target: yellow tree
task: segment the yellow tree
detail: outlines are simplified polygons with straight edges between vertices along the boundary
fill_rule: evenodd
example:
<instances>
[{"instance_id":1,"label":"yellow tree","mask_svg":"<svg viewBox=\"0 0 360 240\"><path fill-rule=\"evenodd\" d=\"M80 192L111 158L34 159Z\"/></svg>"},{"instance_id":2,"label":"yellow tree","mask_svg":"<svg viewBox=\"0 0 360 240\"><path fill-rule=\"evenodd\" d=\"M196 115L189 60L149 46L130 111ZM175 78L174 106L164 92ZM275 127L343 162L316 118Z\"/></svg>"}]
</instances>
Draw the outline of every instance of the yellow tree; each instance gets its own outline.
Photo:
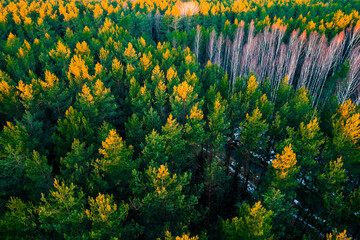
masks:
<instances>
[{"instance_id":1,"label":"yellow tree","mask_svg":"<svg viewBox=\"0 0 360 240\"><path fill-rule=\"evenodd\" d=\"M339 106L337 113L332 118L333 132L333 137L331 145L329 148L333 154L333 158L336 158L342 156L344 163L345 168L352 174L355 179L359 179L360 173L360 169L357 167L359 163L360 155L360 150L358 142L360 138L360 114L350 99L343 104Z\"/></svg>"},{"instance_id":2,"label":"yellow tree","mask_svg":"<svg viewBox=\"0 0 360 240\"><path fill-rule=\"evenodd\" d=\"M65 72L70 60L70 56L71 52L69 47L64 44L60 39L57 43L55 48L50 50L49 55L51 60L52 60L54 67L53 65L52 71L56 73L57 75L60 74L62 74L58 76L65 76Z\"/></svg>"},{"instance_id":3,"label":"yellow tree","mask_svg":"<svg viewBox=\"0 0 360 240\"><path fill-rule=\"evenodd\" d=\"M92 78L89 73L88 68L88 67L82 57L78 55L74 55L71 61L67 72L66 72L70 87L73 88L78 89L82 87L83 83L90 81Z\"/></svg>"},{"instance_id":4,"label":"yellow tree","mask_svg":"<svg viewBox=\"0 0 360 240\"><path fill-rule=\"evenodd\" d=\"M292 198L294 197L295 191L294 191L297 184L296 178L296 174L298 170L296 166L297 161L296 159L296 155L293 150L290 143L287 147L285 147L281 154L276 154L276 159L272 161L272 166L275 170L274 173L274 181L272 181L272 186L277 189L279 189L289 197Z\"/></svg>"},{"instance_id":5,"label":"yellow tree","mask_svg":"<svg viewBox=\"0 0 360 240\"><path fill-rule=\"evenodd\" d=\"M124 59L127 64L132 64L137 61L138 57L138 54L137 54L135 49L134 49L132 44L129 41L127 48L125 48L124 55Z\"/></svg>"},{"instance_id":6,"label":"yellow tree","mask_svg":"<svg viewBox=\"0 0 360 240\"><path fill-rule=\"evenodd\" d=\"M347 236L346 230L345 230L342 232L338 232L336 228L333 233L327 233L326 236L326 240L351 240L352 238Z\"/></svg>"},{"instance_id":7,"label":"yellow tree","mask_svg":"<svg viewBox=\"0 0 360 240\"><path fill-rule=\"evenodd\" d=\"M185 81L176 86L174 86L173 91L173 93L170 99L170 100L172 111L175 117L179 122L184 124L186 120L186 116L189 115L191 109L197 100L198 94L194 92L194 88Z\"/></svg>"}]
</instances>

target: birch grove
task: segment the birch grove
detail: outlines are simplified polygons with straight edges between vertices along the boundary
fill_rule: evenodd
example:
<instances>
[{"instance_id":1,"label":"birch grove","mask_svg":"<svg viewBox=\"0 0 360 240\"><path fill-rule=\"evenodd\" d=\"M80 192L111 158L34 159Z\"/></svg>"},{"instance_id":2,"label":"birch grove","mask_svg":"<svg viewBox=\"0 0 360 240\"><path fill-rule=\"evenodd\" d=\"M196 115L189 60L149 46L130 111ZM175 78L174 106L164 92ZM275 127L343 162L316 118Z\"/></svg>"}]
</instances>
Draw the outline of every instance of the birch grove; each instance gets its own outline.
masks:
<instances>
[{"instance_id":1,"label":"birch grove","mask_svg":"<svg viewBox=\"0 0 360 240\"><path fill-rule=\"evenodd\" d=\"M217 35L214 29L210 34L207 46L207 60L222 67L229 73L232 88L238 77L246 77L252 72L257 75L257 79L261 82L268 78L273 90L274 96L280 83L286 76L289 83L297 90L304 87L310 91L313 105L317 105L321 101L324 88L330 76L340 69L345 62L349 61L350 69L345 79L337 84L336 93L338 100L342 103L351 97L355 102L360 102L359 90L360 82L360 59L359 55L360 33L360 26L350 27L337 34L334 38L329 41L326 36L315 31L307 35L306 31L302 32L295 30L291 33L288 41L285 41L286 26L274 24L257 33L255 31L255 26L253 20L249 25L246 32L245 23L241 21L236 30L232 40L227 36L223 36L223 33ZM195 42L195 55L198 56L199 48L199 30L197 30Z\"/></svg>"}]
</instances>

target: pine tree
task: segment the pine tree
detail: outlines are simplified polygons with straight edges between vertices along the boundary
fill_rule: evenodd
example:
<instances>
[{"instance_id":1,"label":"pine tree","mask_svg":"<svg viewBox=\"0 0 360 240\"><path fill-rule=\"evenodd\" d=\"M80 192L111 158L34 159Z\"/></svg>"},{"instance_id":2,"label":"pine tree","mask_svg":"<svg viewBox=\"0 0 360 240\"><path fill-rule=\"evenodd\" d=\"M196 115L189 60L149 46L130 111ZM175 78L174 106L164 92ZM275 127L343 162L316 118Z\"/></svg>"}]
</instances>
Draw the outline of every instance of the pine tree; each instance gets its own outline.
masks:
<instances>
[{"instance_id":1,"label":"pine tree","mask_svg":"<svg viewBox=\"0 0 360 240\"><path fill-rule=\"evenodd\" d=\"M97 177L103 178L105 186L109 186L116 189L121 192L125 197L128 192L128 186L131 172L133 169L137 169L138 165L137 162L132 159L133 150L132 146L127 147L125 142L116 132L113 128L109 133L105 141L102 142L102 148L98 150L102 157L102 158L95 160L93 164L94 168L94 172Z\"/></svg>"},{"instance_id":2,"label":"pine tree","mask_svg":"<svg viewBox=\"0 0 360 240\"><path fill-rule=\"evenodd\" d=\"M319 175L319 191L322 197L323 204L326 210L323 214L324 218L326 218L326 222L331 226L341 226L344 224L341 220L344 215L344 211L346 211L345 196L344 198L343 192L344 184L348 179L345 172L345 169L343 169L343 163L341 157L335 161L331 161L327 164L325 168L325 172ZM332 229L326 226L325 229Z\"/></svg>"},{"instance_id":3,"label":"pine tree","mask_svg":"<svg viewBox=\"0 0 360 240\"><path fill-rule=\"evenodd\" d=\"M104 237L117 238L121 238L125 234L127 229L124 225L124 222L128 214L129 205L122 202L119 204L115 203L112 196L110 196L99 193L95 199L90 197L88 201L90 208L85 210L86 216L91 222L92 226L89 232L87 237L93 239L100 239Z\"/></svg>"},{"instance_id":4,"label":"pine tree","mask_svg":"<svg viewBox=\"0 0 360 240\"><path fill-rule=\"evenodd\" d=\"M296 155L293 150L290 143L289 146L285 147L281 154L276 154L276 159L272 161L272 167L275 169L273 185L276 189L280 189L283 192L289 197L294 197L294 188L297 183L295 176L298 170L296 166L297 162Z\"/></svg>"},{"instance_id":5,"label":"pine tree","mask_svg":"<svg viewBox=\"0 0 360 240\"><path fill-rule=\"evenodd\" d=\"M58 238L73 239L85 232L85 228L84 224L85 222L85 208L84 210L85 198L84 194L81 190L77 190L74 184L67 185L63 182L59 182L56 178L54 181L54 188L50 192L48 196L42 195L40 206L36 210L39 216L39 228L45 230L48 236L54 236L54 238Z\"/></svg>"},{"instance_id":6,"label":"pine tree","mask_svg":"<svg viewBox=\"0 0 360 240\"><path fill-rule=\"evenodd\" d=\"M359 179L360 173L357 167L359 156L360 150L359 152L358 141L360 137L360 114L356 110L350 99L343 104L339 106L337 114L333 116L333 133L332 145L328 146L334 157L342 156L344 162L345 168L356 178L354 179Z\"/></svg>"},{"instance_id":7,"label":"pine tree","mask_svg":"<svg viewBox=\"0 0 360 240\"><path fill-rule=\"evenodd\" d=\"M132 145L134 148L134 152L135 156L140 153L141 149L141 145L145 140L145 132L144 128L143 123L136 114L133 113L131 117L129 117L127 122L125 124L126 137L128 144Z\"/></svg>"},{"instance_id":8,"label":"pine tree","mask_svg":"<svg viewBox=\"0 0 360 240\"><path fill-rule=\"evenodd\" d=\"M61 179L71 182L85 190L90 190L92 183L89 182L90 179L91 165L92 160L91 159L94 153L94 146L92 145L86 149L85 143L81 143L78 139L74 139L74 140L71 146L71 151L68 152L64 158L60 158L60 175Z\"/></svg>"},{"instance_id":9,"label":"pine tree","mask_svg":"<svg viewBox=\"0 0 360 240\"><path fill-rule=\"evenodd\" d=\"M203 111L197 106L200 104L195 104L191 109L190 111L190 115L187 116L187 121L185 125L185 129L184 138L189 146L192 150L192 151L194 157L197 149L202 148L201 146L206 137L205 130L204 131L205 121L203 120L204 116Z\"/></svg>"},{"instance_id":10,"label":"pine tree","mask_svg":"<svg viewBox=\"0 0 360 240\"><path fill-rule=\"evenodd\" d=\"M31 202L27 203L22 201L20 198L15 197L11 197L6 205L7 210L4 215L0 218L0 233L4 238L9 239L18 239L27 236L36 235L40 235L35 223L36 219L35 220L36 213L33 205Z\"/></svg>"},{"instance_id":11,"label":"pine tree","mask_svg":"<svg viewBox=\"0 0 360 240\"><path fill-rule=\"evenodd\" d=\"M189 115L191 109L193 105L197 99L198 94L194 92L194 88L185 81L176 86L174 86L174 90L172 95L170 99L171 106L173 115L180 123L184 124L186 120L186 116Z\"/></svg>"},{"instance_id":12,"label":"pine tree","mask_svg":"<svg viewBox=\"0 0 360 240\"><path fill-rule=\"evenodd\" d=\"M228 130L230 125L228 121L227 120L227 116L226 111L227 105L226 100L222 100L220 95L217 95L215 101L214 106L209 115L209 131L210 129L209 139L211 151L210 162L211 162L214 154L215 157L217 153L222 153L221 149L222 149L224 144L226 140L225 139L228 133Z\"/></svg>"},{"instance_id":13,"label":"pine tree","mask_svg":"<svg viewBox=\"0 0 360 240\"><path fill-rule=\"evenodd\" d=\"M166 146L166 151L168 158L168 162L171 167L169 168L173 172L182 172L186 171L189 167L188 159L189 155L185 151L185 141L182 137L183 133L183 127L179 125L179 123L173 117L171 113L167 119L167 123L162 128L162 135L164 138Z\"/></svg>"},{"instance_id":14,"label":"pine tree","mask_svg":"<svg viewBox=\"0 0 360 240\"><path fill-rule=\"evenodd\" d=\"M142 152L141 161L142 159L142 164L144 167L149 165L150 164L157 166L161 166L159 165L164 164L168 161L168 158L166 150L166 144L164 136L159 134L157 131L153 130L152 132L148 134L145 138L145 143L141 145Z\"/></svg>"},{"instance_id":15,"label":"pine tree","mask_svg":"<svg viewBox=\"0 0 360 240\"><path fill-rule=\"evenodd\" d=\"M61 120L60 118L58 121L57 132L53 134L53 139L55 146L55 151L58 157L64 157L66 153L70 151L71 145L76 138L81 142L91 143L94 138L94 132L92 127L88 118L87 118L80 112L79 112L71 106L66 112L65 115L65 119Z\"/></svg>"},{"instance_id":16,"label":"pine tree","mask_svg":"<svg viewBox=\"0 0 360 240\"><path fill-rule=\"evenodd\" d=\"M274 213L270 210L266 210L261 204L261 202L257 202L251 207L247 204L243 204L240 209L239 217L235 217L222 222L222 227L224 234L225 232L226 239L272 239L273 237L271 234L271 217Z\"/></svg>"},{"instance_id":17,"label":"pine tree","mask_svg":"<svg viewBox=\"0 0 360 240\"><path fill-rule=\"evenodd\" d=\"M175 234L181 234L181 232L185 231L190 223L196 215L195 204L197 204L197 198L193 195L189 195L185 192L191 176L186 173L179 176L170 173L166 165L161 165L158 167L150 167L146 170L144 175L137 171L133 171L133 178L131 182L131 188L134 195L133 203L138 215L137 219L144 227L145 237L152 238L163 236L166 231L170 231Z\"/></svg>"},{"instance_id":18,"label":"pine tree","mask_svg":"<svg viewBox=\"0 0 360 240\"><path fill-rule=\"evenodd\" d=\"M265 120L262 120L262 114L258 108L253 111L252 115L246 114L246 119L240 125L241 133L239 137L239 147L237 151L239 155L239 159L236 164L235 169L235 174L239 174L241 164L244 159L244 169L243 173L244 181L243 191L246 192L248 187L249 175L250 165L252 162L257 163L261 163L262 159L260 154L262 150L267 148L268 140L268 136L264 134L268 131L268 125Z\"/></svg>"}]
</instances>

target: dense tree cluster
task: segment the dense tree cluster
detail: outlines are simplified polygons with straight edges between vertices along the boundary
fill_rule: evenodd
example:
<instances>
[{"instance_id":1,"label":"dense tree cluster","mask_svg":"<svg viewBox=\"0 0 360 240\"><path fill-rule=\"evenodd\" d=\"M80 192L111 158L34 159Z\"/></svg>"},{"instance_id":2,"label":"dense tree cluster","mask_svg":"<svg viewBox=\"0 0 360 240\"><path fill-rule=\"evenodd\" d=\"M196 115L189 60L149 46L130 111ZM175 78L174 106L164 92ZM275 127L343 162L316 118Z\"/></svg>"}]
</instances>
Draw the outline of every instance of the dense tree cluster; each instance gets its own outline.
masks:
<instances>
[{"instance_id":1,"label":"dense tree cluster","mask_svg":"<svg viewBox=\"0 0 360 240\"><path fill-rule=\"evenodd\" d=\"M137 0L133 1L12 1L2 0L0 6L0 234L6 239L217 239L347 239L360 237L360 113L358 105L360 101L360 6L358 1L340 1L282 0L198 1L190 2Z\"/></svg>"}]
</instances>

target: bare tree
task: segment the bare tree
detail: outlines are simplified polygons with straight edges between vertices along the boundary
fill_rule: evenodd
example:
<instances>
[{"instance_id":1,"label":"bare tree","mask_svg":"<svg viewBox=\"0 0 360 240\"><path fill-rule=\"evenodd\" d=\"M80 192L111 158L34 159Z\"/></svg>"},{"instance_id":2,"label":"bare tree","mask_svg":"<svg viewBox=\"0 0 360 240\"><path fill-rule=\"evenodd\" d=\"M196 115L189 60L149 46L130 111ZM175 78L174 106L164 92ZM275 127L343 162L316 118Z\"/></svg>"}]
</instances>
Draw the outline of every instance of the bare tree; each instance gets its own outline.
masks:
<instances>
[{"instance_id":1,"label":"bare tree","mask_svg":"<svg viewBox=\"0 0 360 240\"><path fill-rule=\"evenodd\" d=\"M350 68L348 74L346 78L343 82L339 82L338 84L337 91L337 97L340 103L342 104L347 100L352 97L355 103L360 103L360 97L359 93L360 87L360 46L358 46L350 52L350 60L349 58Z\"/></svg>"},{"instance_id":2,"label":"bare tree","mask_svg":"<svg viewBox=\"0 0 360 240\"><path fill-rule=\"evenodd\" d=\"M214 30L212 31L211 32L209 37L208 50L208 60L211 62L213 62L214 53L215 47L216 35L216 31Z\"/></svg>"},{"instance_id":3,"label":"bare tree","mask_svg":"<svg viewBox=\"0 0 360 240\"><path fill-rule=\"evenodd\" d=\"M201 35L201 27L198 25L197 24L196 33L194 44L194 52L196 57L196 61L198 64L199 60L199 51L200 47Z\"/></svg>"}]
</instances>

